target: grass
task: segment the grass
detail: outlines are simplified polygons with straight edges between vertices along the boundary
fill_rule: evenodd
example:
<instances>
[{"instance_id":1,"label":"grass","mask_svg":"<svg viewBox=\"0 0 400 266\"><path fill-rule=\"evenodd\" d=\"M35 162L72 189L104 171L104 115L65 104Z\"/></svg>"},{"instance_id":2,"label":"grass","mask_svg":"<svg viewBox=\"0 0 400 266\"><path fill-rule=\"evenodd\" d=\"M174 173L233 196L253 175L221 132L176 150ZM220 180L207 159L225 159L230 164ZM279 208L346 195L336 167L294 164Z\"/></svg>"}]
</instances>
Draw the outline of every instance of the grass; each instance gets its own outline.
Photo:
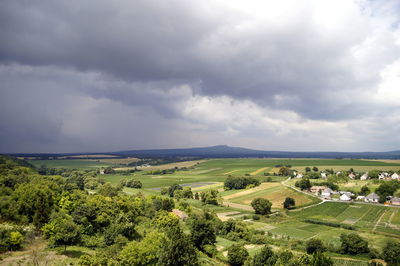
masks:
<instances>
[{"instance_id":1,"label":"grass","mask_svg":"<svg viewBox=\"0 0 400 266\"><path fill-rule=\"evenodd\" d=\"M241 204L250 205L252 200L259 197L267 199L272 202L272 207L275 208L282 209L283 207L282 205L286 197L290 197L294 199L297 207L308 205L317 201L312 197L298 192L279 183L263 183L260 189L257 187L253 189L252 188L253 192L249 193L251 190L248 190L245 192L242 191L225 197L227 199L232 202Z\"/></svg>"},{"instance_id":2,"label":"grass","mask_svg":"<svg viewBox=\"0 0 400 266\"><path fill-rule=\"evenodd\" d=\"M35 166L35 167L39 167L43 165L44 165L49 168L62 168L69 169L90 170L95 170L106 167L110 166L113 164L99 161L99 160L77 159L64 159L62 160L30 160L29 162Z\"/></svg>"}]
</instances>

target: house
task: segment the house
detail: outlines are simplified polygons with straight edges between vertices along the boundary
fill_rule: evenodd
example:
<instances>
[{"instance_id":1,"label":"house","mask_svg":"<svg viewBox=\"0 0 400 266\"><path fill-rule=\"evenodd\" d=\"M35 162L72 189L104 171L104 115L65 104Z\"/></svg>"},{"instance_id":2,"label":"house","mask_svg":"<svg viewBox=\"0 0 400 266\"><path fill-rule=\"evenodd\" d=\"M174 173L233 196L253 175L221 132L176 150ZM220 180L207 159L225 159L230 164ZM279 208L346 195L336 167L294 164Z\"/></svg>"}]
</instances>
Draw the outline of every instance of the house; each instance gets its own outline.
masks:
<instances>
[{"instance_id":1,"label":"house","mask_svg":"<svg viewBox=\"0 0 400 266\"><path fill-rule=\"evenodd\" d=\"M321 172L321 174L320 172L321 178L325 178L326 179L327 178L327 174L325 172Z\"/></svg>"},{"instance_id":2,"label":"house","mask_svg":"<svg viewBox=\"0 0 400 266\"><path fill-rule=\"evenodd\" d=\"M345 193L341 195L339 199L342 201L350 201L351 199L351 197L346 193L345 195Z\"/></svg>"},{"instance_id":3,"label":"house","mask_svg":"<svg viewBox=\"0 0 400 266\"><path fill-rule=\"evenodd\" d=\"M395 173L393 175L392 173L391 179L396 179L396 180L400 179L400 178L399 174Z\"/></svg>"},{"instance_id":4,"label":"house","mask_svg":"<svg viewBox=\"0 0 400 266\"><path fill-rule=\"evenodd\" d=\"M386 178L384 174L385 173L381 173L378 175L378 179L381 180L385 179Z\"/></svg>"},{"instance_id":5,"label":"house","mask_svg":"<svg viewBox=\"0 0 400 266\"><path fill-rule=\"evenodd\" d=\"M351 179L355 179L356 175L353 173L351 173L347 176Z\"/></svg>"},{"instance_id":6,"label":"house","mask_svg":"<svg viewBox=\"0 0 400 266\"><path fill-rule=\"evenodd\" d=\"M365 200L365 196L360 195L358 196L357 196L356 200Z\"/></svg>"},{"instance_id":7,"label":"house","mask_svg":"<svg viewBox=\"0 0 400 266\"><path fill-rule=\"evenodd\" d=\"M369 178L368 173L369 172L364 173L360 178L360 180L367 180Z\"/></svg>"},{"instance_id":8,"label":"house","mask_svg":"<svg viewBox=\"0 0 400 266\"><path fill-rule=\"evenodd\" d=\"M365 197L364 201L367 202L378 202L379 200L379 196L375 193L373 192L371 193L367 196Z\"/></svg>"},{"instance_id":9,"label":"house","mask_svg":"<svg viewBox=\"0 0 400 266\"><path fill-rule=\"evenodd\" d=\"M331 198L331 194L334 192L329 188L324 189L321 193L321 196L326 199L330 199Z\"/></svg>"},{"instance_id":10,"label":"house","mask_svg":"<svg viewBox=\"0 0 400 266\"><path fill-rule=\"evenodd\" d=\"M392 197L390 201L391 204L394 205L400 205L400 198L398 197Z\"/></svg>"},{"instance_id":11,"label":"house","mask_svg":"<svg viewBox=\"0 0 400 266\"><path fill-rule=\"evenodd\" d=\"M303 174L299 173L296 175L296 178L303 178Z\"/></svg>"},{"instance_id":12,"label":"house","mask_svg":"<svg viewBox=\"0 0 400 266\"><path fill-rule=\"evenodd\" d=\"M104 171L104 169L101 169L99 172L99 174L103 174L101 175L105 174Z\"/></svg>"},{"instance_id":13,"label":"house","mask_svg":"<svg viewBox=\"0 0 400 266\"><path fill-rule=\"evenodd\" d=\"M328 187L324 186L312 186L310 189L311 192L317 194L321 191L326 189Z\"/></svg>"}]
</instances>

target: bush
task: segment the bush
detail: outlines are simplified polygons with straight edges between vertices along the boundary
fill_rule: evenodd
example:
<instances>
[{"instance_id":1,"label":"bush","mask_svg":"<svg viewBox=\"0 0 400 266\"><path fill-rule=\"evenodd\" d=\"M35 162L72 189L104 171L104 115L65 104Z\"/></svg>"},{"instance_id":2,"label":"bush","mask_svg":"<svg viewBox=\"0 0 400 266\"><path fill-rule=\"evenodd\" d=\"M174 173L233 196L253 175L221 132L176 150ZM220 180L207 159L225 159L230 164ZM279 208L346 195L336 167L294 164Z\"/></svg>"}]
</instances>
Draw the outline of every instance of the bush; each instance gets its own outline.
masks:
<instances>
[{"instance_id":1,"label":"bush","mask_svg":"<svg viewBox=\"0 0 400 266\"><path fill-rule=\"evenodd\" d=\"M290 209L294 207L295 205L295 200L293 198L289 197L287 197L284 202L283 205L284 208L286 209Z\"/></svg>"},{"instance_id":2,"label":"bush","mask_svg":"<svg viewBox=\"0 0 400 266\"><path fill-rule=\"evenodd\" d=\"M260 216L258 215L253 215L252 218L254 220L260 220Z\"/></svg>"},{"instance_id":3,"label":"bush","mask_svg":"<svg viewBox=\"0 0 400 266\"><path fill-rule=\"evenodd\" d=\"M24 236L22 234L19 229L13 226L2 226L0 229L0 252L2 252L20 249L22 244L24 240Z\"/></svg>"},{"instance_id":4,"label":"bush","mask_svg":"<svg viewBox=\"0 0 400 266\"><path fill-rule=\"evenodd\" d=\"M322 252L326 251L326 248L323 243L320 239L313 238L313 239L308 240L306 243L306 252L309 254L313 254L317 252Z\"/></svg>"},{"instance_id":5,"label":"bush","mask_svg":"<svg viewBox=\"0 0 400 266\"><path fill-rule=\"evenodd\" d=\"M387 241L385 248L384 247L382 253L381 257L389 264L387 265L400 265L400 243L398 242L389 241L388 243Z\"/></svg>"},{"instance_id":6,"label":"bush","mask_svg":"<svg viewBox=\"0 0 400 266\"><path fill-rule=\"evenodd\" d=\"M203 249L206 254L210 257L215 257L216 253L217 255L217 250L215 246L216 245L206 245L202 247L204 248Z\"/></svg>"},{"instance_id":7,"label":"bush","mask_svg":"<svg viewBox=\"0 0 400 266\"><path fill-rule=\"evenodd\" d=\"M249 256L249 254L247 250L241 245L237 244L232 244L228 249L228 259L229 263L233 266L238 266L243 265Z\"/></svg>"},{"instance_id":8,"label":"bush","mask_svg":"<svg viewBox=\"0 0 400 266\"><path fill-rule=\"evenodd\" d=\"M341 252L345 254L353 254L351 255L360 254L364 254L369 252L368 242L362 238L362 237L355 233L351 233L349 234L341 234L340 238L341 242Z\"/></svg>"},{"instance_id":9,"label":"bush","mask_svg":"<svg viewBox=\"0 0 400 266\"><path fill-rule=\"evenodd\" d=\"M357 230L356 227L349 225L337 223L324 221L308 219L305 219L304 222L315 224L317 224L329 226L334 227L341 228L349 230Z\"/></svg>"}]
</instances>

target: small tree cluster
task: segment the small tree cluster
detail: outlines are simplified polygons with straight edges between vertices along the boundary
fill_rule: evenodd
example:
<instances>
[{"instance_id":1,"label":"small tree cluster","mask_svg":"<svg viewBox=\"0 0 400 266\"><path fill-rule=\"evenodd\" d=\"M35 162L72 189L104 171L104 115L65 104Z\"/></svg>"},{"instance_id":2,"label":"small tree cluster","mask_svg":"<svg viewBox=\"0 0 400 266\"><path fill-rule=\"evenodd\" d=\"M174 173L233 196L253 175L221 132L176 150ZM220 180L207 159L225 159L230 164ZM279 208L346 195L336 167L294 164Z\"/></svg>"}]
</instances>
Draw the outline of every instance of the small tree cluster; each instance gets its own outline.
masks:
<instances>
[{"instance_id":1,"label":"small tree cluster","mask_svg":"<svg viewBox=\"0 0 400 266\"><path fill-rule=\"evenodd\" d=\"M260 181L258 179L250 177L236 177L230 176L225 180L224 185L225 189L229 190L234 189L243 189L247 187L248 185L252 185L256 186L260 185Z\"/></svg>"}]
</instances>

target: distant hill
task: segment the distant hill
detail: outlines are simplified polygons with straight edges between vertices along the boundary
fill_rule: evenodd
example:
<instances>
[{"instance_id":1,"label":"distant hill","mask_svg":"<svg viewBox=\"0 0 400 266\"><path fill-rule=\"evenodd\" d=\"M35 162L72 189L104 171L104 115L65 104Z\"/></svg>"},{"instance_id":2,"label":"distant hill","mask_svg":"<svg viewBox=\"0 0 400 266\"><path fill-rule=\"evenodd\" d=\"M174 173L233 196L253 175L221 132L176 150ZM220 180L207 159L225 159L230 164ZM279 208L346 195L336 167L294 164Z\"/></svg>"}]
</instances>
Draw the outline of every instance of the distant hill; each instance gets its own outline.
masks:
<instances>
[{"instance_id":1,"label":"distant hill","mask_svg":"<svg viewBox=\"0 0 400 266\"><path fill-rule=\"evenodd\" d=\"M112 154L127 156L144 157L174 157L178 156L183 157L219 158L250 157L259 157L282 158L354 158L377 159L400 159L400 151L380 152L301 152L279 151L268 151L256 150L238 147L232 147L225 145L217 145L217 146L194 148L178 149L165 149L143 150L120 151Z\"/></svg>"},{"instance_id":2,"label":"distant hill","mask_svg":"<svg viewBox=\"0 0 400 266\"><path fill-rule=\"evenodd\" d=\"M20 156L27 157L31 156L36 157L52 157L86 155L116 155L122 157L155 158L164 157L179 157L202 158L236 158L241 157L264 158L342 158L365 159L400 159L400 151L376 152L301 152L279 151L270 151L256 150L238 147L232 147L225 145L216 145L218 146L192 148L174 149L160 149L138 150L130 150L113 152L91 153L79 153L57 154L12 154L15 156Z\"/></svg>"}]
</instances>

